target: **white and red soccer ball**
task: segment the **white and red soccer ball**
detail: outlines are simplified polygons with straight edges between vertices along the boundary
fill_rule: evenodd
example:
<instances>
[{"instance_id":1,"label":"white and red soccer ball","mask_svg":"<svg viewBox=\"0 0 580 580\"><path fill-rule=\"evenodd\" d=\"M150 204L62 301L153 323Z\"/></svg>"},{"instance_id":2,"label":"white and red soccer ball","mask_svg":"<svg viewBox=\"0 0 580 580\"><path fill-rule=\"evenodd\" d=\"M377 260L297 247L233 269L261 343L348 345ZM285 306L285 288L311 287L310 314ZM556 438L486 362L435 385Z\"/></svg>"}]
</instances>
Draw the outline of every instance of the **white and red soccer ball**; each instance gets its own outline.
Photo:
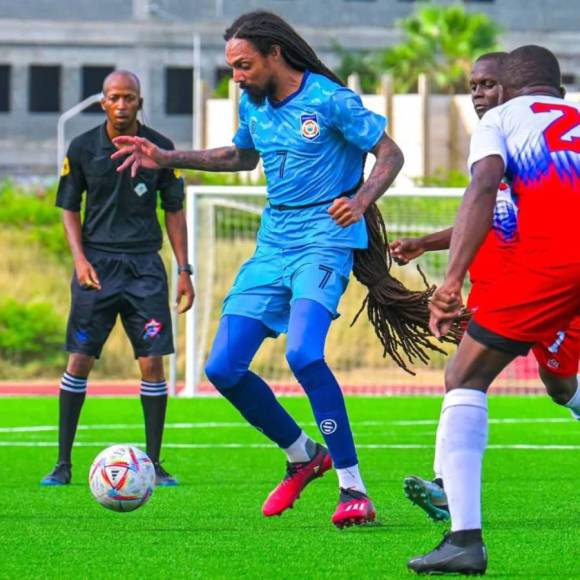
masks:
<instances>
[{"instance_id":1,"label":"white and red soccer ball","mask_svg":"<svg viewBox=\"0 0 580 580\"><path fill-rule=\"evenodd\" d=\"M114 445L102 451L95 459L90 469L89 476L89 484L92 494L99 503L108 509L119 512L133 511L146 503L152 494L155 484L155 470L153 464L147 455L136 447L129 445Z\"/></svg>"}]
</instances>

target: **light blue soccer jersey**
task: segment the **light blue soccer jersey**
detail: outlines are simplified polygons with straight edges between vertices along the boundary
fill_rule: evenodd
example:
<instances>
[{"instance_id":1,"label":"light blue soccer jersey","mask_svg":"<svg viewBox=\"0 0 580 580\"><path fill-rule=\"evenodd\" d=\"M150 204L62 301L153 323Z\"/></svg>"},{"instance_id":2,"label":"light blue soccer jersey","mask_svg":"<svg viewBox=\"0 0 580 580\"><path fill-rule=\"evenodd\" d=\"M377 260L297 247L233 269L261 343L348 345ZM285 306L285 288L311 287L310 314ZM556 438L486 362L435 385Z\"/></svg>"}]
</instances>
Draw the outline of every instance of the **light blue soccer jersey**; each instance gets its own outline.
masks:
<instances>
[{"instance_id":1,"label":"light blue soccer jersey","mask_svg":"<svg viewBox=\"0 0 580 580\"><path fill-rule=\"evenodd\" d=\"M240 104L240 126L232 141L237 147L257 149L262 159L267 182L268 205L264 211L258 237L258 244L289 248L311 245L351 248L366 248L368 241L364 220L343 229L333 221L327 211L333 200L356 186L361 178L363 169L363 155L375 146L385 131L387 119L364 108L359 95L321 75L306 71L299 90L279 103L273 103L268 99L258 106L244 92ZM323 205L284 211L275 206L300 206L329 201Z\"/></svg>"}]
</instances>

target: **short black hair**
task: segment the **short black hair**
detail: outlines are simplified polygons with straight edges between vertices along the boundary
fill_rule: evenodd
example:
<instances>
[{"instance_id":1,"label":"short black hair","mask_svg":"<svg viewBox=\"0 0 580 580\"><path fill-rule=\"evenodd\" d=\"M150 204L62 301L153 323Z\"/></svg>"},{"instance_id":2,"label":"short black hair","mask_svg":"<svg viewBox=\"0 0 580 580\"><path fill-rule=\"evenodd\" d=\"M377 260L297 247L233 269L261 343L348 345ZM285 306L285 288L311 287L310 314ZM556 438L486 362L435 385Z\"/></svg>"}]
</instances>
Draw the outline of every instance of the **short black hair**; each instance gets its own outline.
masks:
<instances>
[{"instance_id":1,"label":"short black hair","mask_svg":"<svg viewBox=\"0 0 580 580\"><path fill-rule=\"evenodd\" d=\"M260 10L240 15L224 33L224 40L228 41L234 38L247 40L264 56L268 55L274 46L279 46L284 59L293 69L302 71L309 70L327 77L340 85L344 85L340 78L336 75L321 61L312 48L284 19L271 12Z\"/></svg>"},{"instance_id":2,"label":"short black hair","mask_svg":"<svg viewBox=\"0 0 580 580\"><path fill-rule=\"evenodd\" d=\"M549 86L559 90L561 85L561 75L558 61L552 52L544 47L533 45L527 45L515 49L504 58L501 67L501 84L509 88L520 89L525 87L544 86Z\"/></svg>"},{"instance_id":3,"label":"short black hair","mask_svg":"<svg viewBox=\"0 0 580 580\"><path fill-rule=\"evenodd\" d=\"M500 66L508 53L506 52L499 51L495 52L491 52L483 54L477 58L474 62L474 64L478 62L485 61L496 61Z\"/></svg>"}]
</instances>

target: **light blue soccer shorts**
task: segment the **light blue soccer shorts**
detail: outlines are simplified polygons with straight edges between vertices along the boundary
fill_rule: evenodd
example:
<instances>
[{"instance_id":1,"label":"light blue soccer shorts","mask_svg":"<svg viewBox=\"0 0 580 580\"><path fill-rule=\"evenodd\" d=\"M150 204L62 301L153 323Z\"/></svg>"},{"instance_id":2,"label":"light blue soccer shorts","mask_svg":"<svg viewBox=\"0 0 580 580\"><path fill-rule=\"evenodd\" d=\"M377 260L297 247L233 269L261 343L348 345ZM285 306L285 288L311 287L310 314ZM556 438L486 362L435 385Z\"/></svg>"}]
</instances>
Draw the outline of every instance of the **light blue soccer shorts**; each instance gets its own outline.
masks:
<instances>
[{"instance_id":1,"label":"light blue soccer shorts","mask_svg":"<svg viewBox=\"0 0 580 580\"><path fill-rule=\"evenodd\" d=\"M224 301L222 315L240 315L259 320L271 330L274 336L287 332L291 304L297 299L310 299L324 306L335 318L339 316L337 310L340 299L347 286L353 265L353 250L349 248L315 247L285 249L269 246L258 246L254 255L241 268L230 291Z\"/></svg>"}]
</instances>

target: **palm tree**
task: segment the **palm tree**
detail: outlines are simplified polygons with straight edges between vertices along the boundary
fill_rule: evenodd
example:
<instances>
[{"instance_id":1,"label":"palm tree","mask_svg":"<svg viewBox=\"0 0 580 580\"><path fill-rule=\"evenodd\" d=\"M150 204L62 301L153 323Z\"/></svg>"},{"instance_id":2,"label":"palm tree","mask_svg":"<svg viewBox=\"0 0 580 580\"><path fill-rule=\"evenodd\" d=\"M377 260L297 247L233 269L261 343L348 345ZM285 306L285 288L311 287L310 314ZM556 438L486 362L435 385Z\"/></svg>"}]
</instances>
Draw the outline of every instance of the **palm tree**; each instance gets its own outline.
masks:
<instances>
[{"instance_id":1,"label":"palm tree","mask_svg":"<svg viewBox=\"0 0 580 580\"><path fill-rule=\"evenodd\" d=\"M501 28L484 13L466 12L461 5L444 6L428 5L422 7L413 15L399 22L406 36L405 41L382 52L377 56L376 65L381 72L389 72L394 76L395 88L398 92L408 92L416 85L418 74L427 73L437 89L446 93L466 90L470 69L474 60L483 53L498 50L497 37Z\"/></svg>"}]
</instances>

